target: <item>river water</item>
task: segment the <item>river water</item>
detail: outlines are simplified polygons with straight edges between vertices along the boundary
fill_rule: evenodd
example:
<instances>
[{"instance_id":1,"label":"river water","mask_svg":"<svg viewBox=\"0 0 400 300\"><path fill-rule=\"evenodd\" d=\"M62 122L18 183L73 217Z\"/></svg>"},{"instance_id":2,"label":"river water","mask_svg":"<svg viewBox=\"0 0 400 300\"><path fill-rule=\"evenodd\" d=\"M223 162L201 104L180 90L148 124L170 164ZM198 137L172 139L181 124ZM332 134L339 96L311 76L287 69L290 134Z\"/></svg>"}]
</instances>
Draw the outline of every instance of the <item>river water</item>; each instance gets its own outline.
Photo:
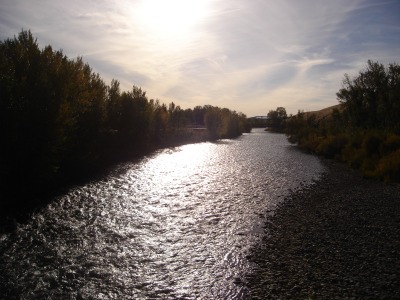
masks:
<instances>
[{"instance_id":1,"label":"river water","mask_svg":"<svg viewBox=\"0 0 400 300\"><path fill-rule=\"evenodd\" d=\"M290 191L313 183L324 170L316 157L302 153L287 142L284 135L268 133L261 130L255 130L237 139L188 145L159 151L142 159L122 165L103 179L70 189L68 193L57 198L43 210L37 213L25 224L19 225L15 233L0 236L0 291L6 298L25 299L246 299L248 295L243 282L244 274L251 271L251 266L246 258L250 248L263 234L263 215L270 214Z\"/></svg>"}]
</instances>

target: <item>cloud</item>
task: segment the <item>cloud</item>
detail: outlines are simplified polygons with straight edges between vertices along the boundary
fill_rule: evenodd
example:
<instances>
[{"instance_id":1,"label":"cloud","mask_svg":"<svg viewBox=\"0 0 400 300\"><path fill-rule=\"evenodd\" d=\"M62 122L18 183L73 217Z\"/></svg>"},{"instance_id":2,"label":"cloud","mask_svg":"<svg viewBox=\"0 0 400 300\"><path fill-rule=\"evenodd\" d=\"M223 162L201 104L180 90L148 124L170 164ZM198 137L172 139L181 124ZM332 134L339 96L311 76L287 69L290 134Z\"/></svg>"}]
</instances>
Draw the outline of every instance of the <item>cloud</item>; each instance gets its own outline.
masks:
<instances>
[{"instance_id":1,"label":"cloud","mask_svg":"<svg viewBox=\"0 0 400 300\"><path fill-rule=\"evenodd\" d=\"M400 22L398 15L400 4L397 0L379 2L371 0L344 0L330 1L308 0L300 1L290 0L272 1L252 0L211 0L193 1L197 6L193 9L180 0L169 0L169 6L157 6L157 0L83 1L71 0L67 2L58 0L42 1L39 6L36 1L4 0L0 4L0 38L12 37L22 29L30 29L42 46L50 44L56 49L62 49L68 57L83 56L84 60L108 82L113 78L120 80L123 89L130 89L133 84L141 86L151 98L158 98L162 101L173 101L184 108L207 104L223 106L252 115L282 106L294 114L298 109L313 110L332 105L337 103L335 94L340 87L344 73L355 74L363 67L368 59L389 63L396 61L400 52Z\"/></svg>"}]
</instances>

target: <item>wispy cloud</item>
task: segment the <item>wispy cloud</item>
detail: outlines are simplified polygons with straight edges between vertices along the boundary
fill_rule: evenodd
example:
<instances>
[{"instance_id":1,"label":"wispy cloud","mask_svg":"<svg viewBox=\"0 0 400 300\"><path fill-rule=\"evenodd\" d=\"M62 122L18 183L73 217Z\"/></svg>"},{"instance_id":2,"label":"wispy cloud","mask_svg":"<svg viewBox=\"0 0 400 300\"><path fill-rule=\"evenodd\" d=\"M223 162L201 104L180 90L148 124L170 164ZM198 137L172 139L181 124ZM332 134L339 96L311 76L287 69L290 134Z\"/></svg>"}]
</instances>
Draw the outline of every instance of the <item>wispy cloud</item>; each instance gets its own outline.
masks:
<instances>
[{"instance_id":1,"label":"wispy cloud","mask_svg":"<svg viewBox=\"0 0 400 300\"><path fill-rule=\"evenodd\" d=\"M22 29L30 29L42 46L50 44L56 49L62 49L69 58L81 56L108 81L114 78L120 80L124 89L130 89L132 84L141 85L151 97L174 102L184 107L206 104L224 106L252 115L282 106L294 113L299 109L312 110L336 104L335 94L339 89L344 73L356 73L370 58L385 63L397 61L400 50L400 21L397 13L400 9L399 1L348 0L328 1L308 0L301 1L289 0L276 1L218 0L187 1L177 0L67 1L48 0L38 1L4 0L0 3L0 38L12 37Z\"/></svg>"}]
</instances>

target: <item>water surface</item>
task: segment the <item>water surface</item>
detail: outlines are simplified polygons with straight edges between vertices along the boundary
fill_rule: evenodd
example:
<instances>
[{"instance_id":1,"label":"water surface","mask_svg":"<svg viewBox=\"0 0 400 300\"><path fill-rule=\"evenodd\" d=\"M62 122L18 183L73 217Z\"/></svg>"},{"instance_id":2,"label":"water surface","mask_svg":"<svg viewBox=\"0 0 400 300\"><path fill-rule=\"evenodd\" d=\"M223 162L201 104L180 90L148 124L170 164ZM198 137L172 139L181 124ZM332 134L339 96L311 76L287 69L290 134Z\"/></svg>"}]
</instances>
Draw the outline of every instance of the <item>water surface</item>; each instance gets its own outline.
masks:
<instances>
[{"instance_id":1,"label":"water surface","mask_svg":"<svg viewBox=\"0 0 400 300\"><path fill-rule=\"evenodd\" d=\"M2 236L0 242L0 266L2 270L0 288L7 294L13 293L24 299L243 299L247 296L242 279L244 274L252 270L246 258L249 248L262 236L262 215L272 211L289 191L312 183L323 170L317 158L300 152L287 142L284 135L267 133L261 130L256 130L237 139L197 144L162 150L140 160L123 165L104 179L71 189L67 194L57 198L41 212L34 215L27 224L19 226L15 234Z\"/></svg>"}]
</instances>

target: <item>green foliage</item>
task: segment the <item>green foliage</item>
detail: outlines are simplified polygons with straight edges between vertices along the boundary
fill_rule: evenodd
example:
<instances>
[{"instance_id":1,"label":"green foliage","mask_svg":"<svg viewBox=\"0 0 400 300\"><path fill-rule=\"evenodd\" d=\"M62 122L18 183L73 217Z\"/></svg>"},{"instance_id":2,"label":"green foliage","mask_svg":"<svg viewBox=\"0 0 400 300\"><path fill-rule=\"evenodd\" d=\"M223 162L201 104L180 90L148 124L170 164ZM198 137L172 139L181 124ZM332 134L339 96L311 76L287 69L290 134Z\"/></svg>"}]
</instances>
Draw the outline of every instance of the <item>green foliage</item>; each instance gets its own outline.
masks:
<instances>
[{"instance_id":1,"label":"green foliage","mask_svg":"<svg viewBox=\"0 0 400 300\"><path fill-rule=\"evenodd\" d=\"M285 132L288 136L288 140L292 143L298 143L300 147L311 152L314 147L307 144L314 144L316 143L311 141L317 139L318 134L317 130L318 126L314 116L308 117L306 119L304 112L299 111L297 115L293 116L286 120L285 126Z\"/></svg>"},{"instance_id":2,"label":"green foliage","mask_svg":"<svg viewBox=\"0 0 400 300\"><path fill-rule=\"evenodd\" d=\"M386 181L395 181L400 182L400 149L389 153L389 154L382 157L379 161L374 171L371 175L373 177L382 178Z\"/></svg>"},{"instance_id":3,"label":"green foliage","mask_svg":"<svg viewBox=\"0 0 400 300\"><path fill-rule=\"evenodd\" d=\"M400 114L400 66L396 64L390 64L386 67L380 63L369 60L366 69L360 72L358 76L352 79L346 74L343 83L343 87L337 94L339 102L343 104L344 110L344 115L347 120L348 125L356 128L373 129L378 129L395 132L400 135L400 121L398 117Z\"/></svg>"},{"instance_id":4,"label":"green foliage","mask_svg":"<svg viewBox=\"0 0 400 300\"><path fill-rule=\"evenodd\" d=\"M286 109L282 107L279 107L275 110L270 110L267 115L267 127L276 132L283 132L285 128L285 122L287 118L287 116Z\"/></svg>"},{"instance_id":5,"label":"green foliage","mask_svg":"<svg viewBox=\"0 0 400 300\"><path fill-rule=\"evenodd\" d=\"M347 136L343 135L330 135L322 139L320 139L320 141L316 147L316 153L320 155L322 155L327 158L331 158L340 157L342 151L347 144L348 140Z\"/></svg>"},{"instance_id":6,"label":"green foliage","mask_svg":"<svg viewBox=\"0 0 400 300\"><path fill-rule=\"evenodd\" d=\"M235 137L246 130L246 117L230 110L207 106L184 110L172 103L168 107L157 100L148 99L146 93L139 87L133 85L132 90L121 92L119 82L113 79L109 86L80 58L71 61L60 51L53 51L50 45L41 50L30 31L23 31L16 37L0 42L0 122L2 130L2 147L0 147L0 187L3 192L3 200L0 204L11 204L11 199L16 199L41 190L47 190L50 185L82 176L101 170L111 164L159 147L204 140L209 137L188 128L192 125L201 126L206 124L211 138ZM15 195L15 191L21 191L20 186L24 186L21 197Z\"/></svg>"},{"instance_id":7,"label":"green foliage","mask_svg":"<svg viewBox=\"0 0 400 300\"><path fill-rule=\"evenodd\" d=\"M244 132L249 132L250 130L248 125L246 116L240 113L233 111L228 110L230 109L210 106L205 106L204 119L204 123L207 129L210 139L228 138L232 138L236 137L240 135Z\"/></svg>"},{"instance_id":8,"label":"green foliage","mask_svg":"<svg viewBox=\"0 0 400 300\"><path fill-rule=\"evenodd\" d=\"M286 123L286 133L290 142L298 144L302 149L331 158L335 158L347 163L352 167L360 170L364 176L382 179L388 181L400 181L400 157L400 104L400 67L396 64L391 64L386 67L376 62L368 61L366 70L360 72L359 76L353 79L346 75L343 84L343 88L337 93L338 99L341 104L341 111L335 109L330 119L317 121L314 117L305 118L304 113L300 112L295 116L291 117Z\"/></svg>"}]
</instances>

